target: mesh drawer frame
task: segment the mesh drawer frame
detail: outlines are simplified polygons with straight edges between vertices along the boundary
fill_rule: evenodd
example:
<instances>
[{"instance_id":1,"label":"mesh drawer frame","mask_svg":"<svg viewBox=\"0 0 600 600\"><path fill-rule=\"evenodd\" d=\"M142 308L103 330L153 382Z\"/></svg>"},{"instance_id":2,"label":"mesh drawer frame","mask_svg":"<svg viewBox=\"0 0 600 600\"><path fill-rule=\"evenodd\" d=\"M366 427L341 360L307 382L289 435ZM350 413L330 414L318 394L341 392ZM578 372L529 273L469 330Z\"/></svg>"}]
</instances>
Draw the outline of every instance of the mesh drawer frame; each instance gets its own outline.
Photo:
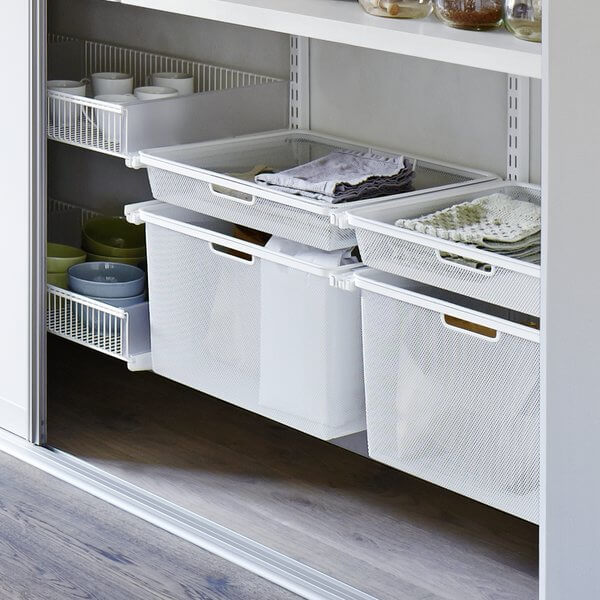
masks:
<instances>
[{"instance_id":1,"label":"mesh drawer frame","mask_svg":"<svg viewBox=\"0 0 600 600\"><path fill-rule=\"evenodd\" d=\"M477 251L477 259L491 265L491 272L452 263L441 258L442 246L436 238L393 227L388 223L382 223L375 214L369 215L368 209L357 211L349 216L350 223L354 225L362 258L365 264L373 268L404 277L503 307L539 317L541 309L540 269L538 265L527 264L527 271L520 269L519 261L513 260L499 264L498 256L491 252ZM456 190L439 195L440 202L448 206L453 204L496 192L504 193L515 199L527 201L540 205L542 191L535 185L495 184L457 192ZM469 256L469 248L461 244L444 241L444 251L450 251L458 255ZM407 212L397 204L397 210L393 220L400 218ZM414 204L410 207L411 215L417 211ZM388 216L395 210L390 208Z\"/></svg>"},{"instance_id":2,"label":"mesh drawer frame","mask_svg":"<svg viewBox=\"0 0 600 600\"><path fill-rule=\"evenodd\" d=\"M312 159L310 144L315 143L332 151L339 148L397 154L389 150L368 147L363 144L306 130L280 130L201 143L143 150L140 156L141 164L147 168L154 199L228 221L248 226L265 232L324 250L338 250L356 245L356 236L352 227L347 227L346 214L351 209L387 202L391 199L417 197L437 190L469 186L498 179L493 174L439 162L405 153L406 157L416 161L414 189L397 195L332 205L313 199L287 193L226 175L227 155L252 149L252 145L276 143L293 138L296 165ZM217 170L211 170L210 161L217 158L224 159ZM263 145L261 151L267 151Z\"/></svg>"},{"instance_id":3,"label":"mesh drawer frame","mask_svg":"<svg viewBox=\"0 0 600 600\"><path fill-rule=\"evenodd\" d=\"M313 318L306 328L315 334L311 357L299 357L293 382L281 382L278 387L265 380L262 311L265 263L277 269L292 269L256 256L250 262L236 257L225 256L207 241L146 220L153 371L188 386L322 439L331 439L365 430L364 391L360 329L360 299L358 291L350 292L331 287L328 277L298 270L290 274L307 293L301 300L322 315L318 322ZM319 414L307 416L305 409L282 410L265 391L267 385L285 395L285 385L291 388L289 395L306 392L306 404L318 405ZM286 346L286 339L275 339L278 361L297 354L293 347ZM350 370L329 368L341 359L348 359L353 366ZM339 355L339 339L352 341L352 348L345 346L344 355ZM271 377L281 377L277 369L270 369ZM349 313L355 317L352 321L347 318ZM302 314L296 318L302 323Z\"/></svg>"},{"instance_id":4,"label":"mesh drawer frame","mask_svg":"<svg viewBox=\"0 0 600 600\"><path fill-rule=\"evenodd\" d=\"M540 360L539 343L502 332L496 341L444 326L442 320L444 309L436 310L412 304L372 291L362 290L362 299L368 446L371 457L391 466L532 522L539 522L539 478Z\"/></svg>"},{"instance_id":5,"label":"mesh drawer frame","mask_svg":"<svg viewBox=\"0 0 600 600\"><path fill-rule=\"evenodd\" d=\"M393 238L383 233L356 228L357 240L363 262L371 267L480 300L536 316L540 315L541 292L539 278L502 267L494 267L491 273L459 265L450 264L442 259L437 249L420 244Z\"/></svg>"},{"instance_id":6,"label":"mesh drawer frame","mask_svg":"<svg viewBox=\"0 0 600 600\"><path fill-rule=\"evenodd\" d=\"M204 181L148 166L148 175L154 198L161 201L231 222L249 227L301 243L328 251L346 248L356 245L356 237L353 230L340 228L332 224L329 216L315 213L282 204L257 196L253 204L228 200L213 193L210 184Z\"/></svg>"}]
</instances>

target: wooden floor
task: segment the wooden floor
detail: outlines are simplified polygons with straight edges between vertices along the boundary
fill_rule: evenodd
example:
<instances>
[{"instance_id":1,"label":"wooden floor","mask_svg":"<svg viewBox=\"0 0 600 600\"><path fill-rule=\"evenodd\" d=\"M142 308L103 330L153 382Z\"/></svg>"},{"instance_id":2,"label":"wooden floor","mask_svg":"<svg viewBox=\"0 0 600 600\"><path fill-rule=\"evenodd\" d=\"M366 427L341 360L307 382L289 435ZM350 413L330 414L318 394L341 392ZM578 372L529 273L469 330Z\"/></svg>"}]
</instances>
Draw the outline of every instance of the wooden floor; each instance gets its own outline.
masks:
<instances>
[{"instance_id":1,"label":"wooden floor","mask_svg":"<svg viewBox=\"0 0 600 600\"><path fill-rule=\"evenodd\" d=\"M291 600L298 597L278 587L182 540L15 459L0 452L0 599L5 600L71 600L78 599L101 600L235 600Z\"/></svg>"},{"instance_id":2,"label":"wooden floor","mask_svg":"<svg viewBox=\"0 0 600 600\"><path fill-rule=\"evenodd\" d=\"M128 373L125 364L59 340L51 338L49 357L49 437L50 443L202 515L321 570L383 600L533 600L537 598L537 528L402 473L168 381L150 373Z\"/></svg>"}]
</instances>

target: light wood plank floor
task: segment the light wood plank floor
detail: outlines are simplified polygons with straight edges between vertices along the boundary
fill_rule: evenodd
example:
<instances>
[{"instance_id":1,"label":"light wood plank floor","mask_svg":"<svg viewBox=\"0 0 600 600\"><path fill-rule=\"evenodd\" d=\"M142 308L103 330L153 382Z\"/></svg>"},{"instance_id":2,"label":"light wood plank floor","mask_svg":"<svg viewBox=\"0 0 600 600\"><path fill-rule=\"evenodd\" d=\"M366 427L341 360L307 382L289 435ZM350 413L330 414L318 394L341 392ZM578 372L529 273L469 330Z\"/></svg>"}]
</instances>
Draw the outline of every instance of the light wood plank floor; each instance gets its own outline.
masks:
<instances>
[{"instance_id":1,"label":"light wood plank floor","mask_svg":"<svg viewBox=\"0 0 600 600\"><path fill-rule=\"evenodd\" d=\"M537 527L526 523L379 464L148 373L129 373L123 363L56 339L51 339L49 365L49 437L50 443L157 494L363 590L382 600L534 600L537 596Z\"/></svg>"},{"instance_id":2,"label":"light wood plank floor","mask_svg":"<svg viewBox=\"0 0 600 600\"><path fill-rule=\"evenodd\" d=\"M296 596L238 567L52 477L0 452L0 599L5 600L71 600L78 599L101 600L290 600Z\"/></svg>"}]
</instances>

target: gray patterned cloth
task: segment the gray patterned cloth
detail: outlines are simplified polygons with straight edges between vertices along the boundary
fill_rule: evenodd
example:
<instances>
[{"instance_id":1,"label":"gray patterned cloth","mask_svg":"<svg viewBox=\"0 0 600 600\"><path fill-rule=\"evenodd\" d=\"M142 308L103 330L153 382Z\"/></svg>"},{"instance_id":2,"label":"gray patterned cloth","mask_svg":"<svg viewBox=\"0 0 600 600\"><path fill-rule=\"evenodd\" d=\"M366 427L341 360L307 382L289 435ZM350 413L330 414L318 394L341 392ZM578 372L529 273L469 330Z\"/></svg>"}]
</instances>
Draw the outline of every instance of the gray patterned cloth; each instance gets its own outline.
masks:
<instances>
[{"instance_id":1,"label":"gray patterned cloth","mask_svg":"<svg viewBox=\"0 0 600 600\"><path fill-rule=\"evenodd\" d=\"M255 181L278 191L311 198L334 204L391 195L409 190L414 176L415 163L401 156L386 156L373 153L340 149L320 158L278 173L261 173L256 176Z\"/></svg>"}]
</instances>

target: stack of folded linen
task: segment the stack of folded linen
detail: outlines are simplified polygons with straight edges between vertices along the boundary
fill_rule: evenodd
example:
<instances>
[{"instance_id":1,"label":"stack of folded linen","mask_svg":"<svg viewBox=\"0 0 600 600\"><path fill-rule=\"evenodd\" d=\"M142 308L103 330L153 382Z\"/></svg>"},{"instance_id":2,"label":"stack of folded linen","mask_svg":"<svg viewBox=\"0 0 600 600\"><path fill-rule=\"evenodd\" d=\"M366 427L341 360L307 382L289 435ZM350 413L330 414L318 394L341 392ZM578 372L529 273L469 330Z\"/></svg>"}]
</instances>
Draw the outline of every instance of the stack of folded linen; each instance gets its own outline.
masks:
<instances>
[{"instance_id":1,"label":"stack of folded linen","mask_svg":"<svg viewBox=\"0 0 600 600\"><path fill-rule=\"evenodd\" d=\"M416 163L401 156L385 155L367 152L338 149L320 158L278 173L261 173L255 176L255 182L283 192L303 196L334 204L386 196L408 191L413 180Z\"/></svg>"},{"instance_id":2,"label":"stack of folded linen","mask_svg":"<svg viewBox=\"0 0 600 600\"><path fill-rule=\"evenodd\" d=\"M536 264L540 264L541 232L541 214L540 207L532 203L514 199L505 194L496 193L467 202L455 205L437 212L413 219L401 219L396 222L396 226L444 239L466 244L471 244L484 250ZM466 259L449 255L444 258L455 259L459 262L472 262Z\"/></svg>"}]
</instances>

